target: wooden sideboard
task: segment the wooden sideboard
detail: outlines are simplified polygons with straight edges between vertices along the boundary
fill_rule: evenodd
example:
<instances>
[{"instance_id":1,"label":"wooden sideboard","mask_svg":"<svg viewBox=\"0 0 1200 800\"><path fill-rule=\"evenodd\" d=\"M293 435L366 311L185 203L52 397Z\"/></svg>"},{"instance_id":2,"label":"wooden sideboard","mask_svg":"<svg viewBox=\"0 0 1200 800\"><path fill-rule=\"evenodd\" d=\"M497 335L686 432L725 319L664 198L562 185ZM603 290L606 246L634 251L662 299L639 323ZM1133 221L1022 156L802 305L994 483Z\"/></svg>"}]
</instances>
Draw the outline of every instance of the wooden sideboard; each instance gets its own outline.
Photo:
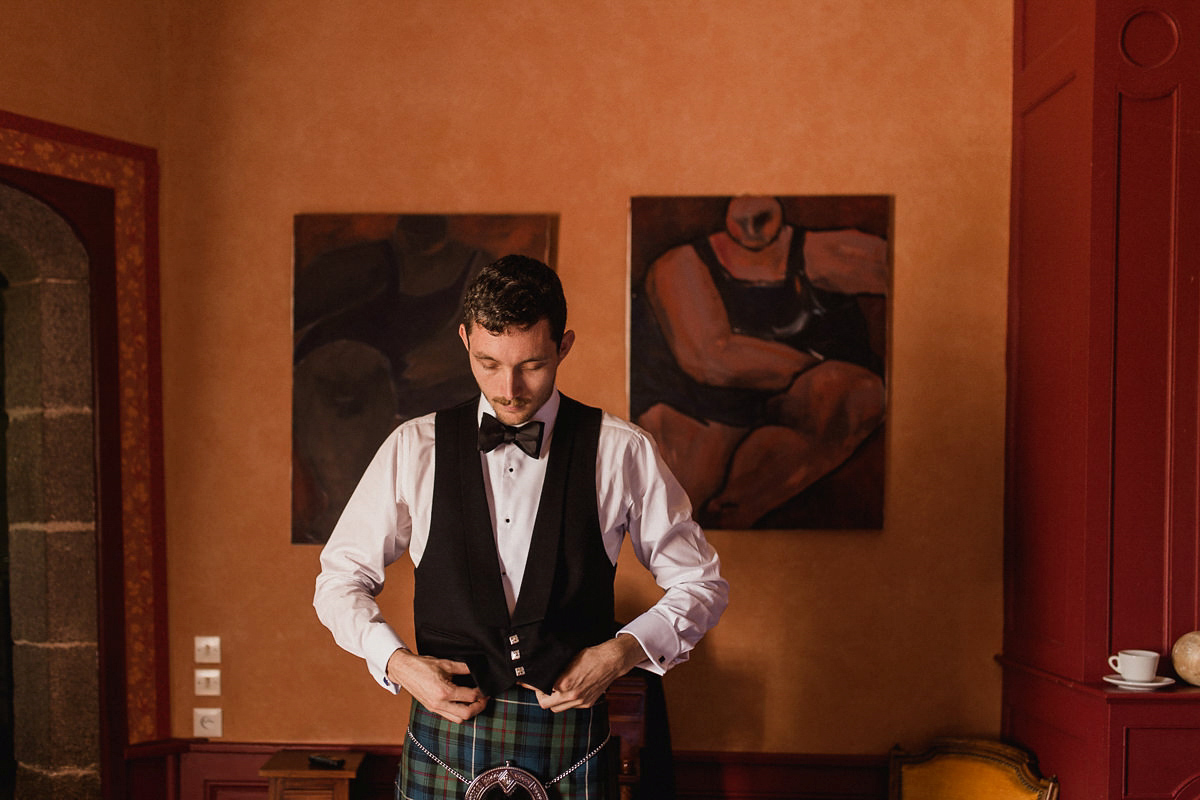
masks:
<instances>
[{"instance_id":1,"label":"wooden sideboard","mask_svg":"<svg viewBox=\"0 0 1200 800\"><path fill-rule=\"evenodd\" d=\"M356 776L365 753L350 751L301 750L284 749L273 754L259 770L259 775L268 779L268 800L350 800L350 783ZM324 755L343 762L339 768L315 768L309 761L310 755Z\"/></svg>"}]
</instances>

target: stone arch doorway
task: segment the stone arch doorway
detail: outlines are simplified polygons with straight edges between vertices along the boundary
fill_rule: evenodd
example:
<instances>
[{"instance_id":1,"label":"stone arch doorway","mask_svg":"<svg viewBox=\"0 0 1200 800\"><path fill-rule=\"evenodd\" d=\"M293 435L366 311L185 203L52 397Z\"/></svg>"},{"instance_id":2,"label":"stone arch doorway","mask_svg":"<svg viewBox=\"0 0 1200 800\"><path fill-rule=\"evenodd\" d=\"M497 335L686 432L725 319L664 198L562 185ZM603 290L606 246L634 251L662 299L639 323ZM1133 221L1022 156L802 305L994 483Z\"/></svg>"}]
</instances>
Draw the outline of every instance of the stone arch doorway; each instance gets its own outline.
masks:
<instances>
[{"instance_id":1,"label":"stone arch doorway","mask_svg":"<svg viewBox=\"0 0 1200 800\"><path fill-rule=\"evenodd\" d=\"M90 341L89 258L87 249L66 219L33 196L0 181L0 273L4 278L4 351L7 477L9 583L12 635L9 654L13 733L9 780L19 796L38 797L64 791L71 796L99 796L100 751L96 532L95 421Z\"/></svg>"},{"instance_id":2,"label":"stone arch doorway","mask_svg":"<svg viewBox=\"0 0 1200 800\"><path fill-rule=\"evenodd\" d=\"M0 268L9 284L4 294L8 472L13 624L13 669L17 795L24 797L124 797L135 791L128 753L169 736L157 302L157 169L154 151L0 111Z\"/></svg>"}]
</instances>

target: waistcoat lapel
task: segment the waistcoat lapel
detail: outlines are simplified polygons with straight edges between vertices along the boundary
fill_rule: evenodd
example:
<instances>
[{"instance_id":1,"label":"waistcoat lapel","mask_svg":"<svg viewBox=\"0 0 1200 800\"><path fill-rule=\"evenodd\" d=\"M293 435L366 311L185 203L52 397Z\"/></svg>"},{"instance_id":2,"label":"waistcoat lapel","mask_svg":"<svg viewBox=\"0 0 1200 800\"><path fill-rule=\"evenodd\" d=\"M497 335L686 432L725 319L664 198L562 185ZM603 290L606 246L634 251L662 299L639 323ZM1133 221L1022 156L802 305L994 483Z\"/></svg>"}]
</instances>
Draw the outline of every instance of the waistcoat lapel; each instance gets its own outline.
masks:
<instances>
[{"instance_id":1,"label":"waistcoat lapel","mask_svg":"<svg viewBox=\"0 0 1200 800\"><path fill-rule=\"evenodd\" d=\"M461 407L454 427L456 439L454 450L459 460L458 469L462 531L464 535L469 582L472 589L472 599L480 610L481 619L490 625L506 628L509 624L506 601L500 575L499 562L486 496L480 455L477 443L477 404L470 403Z\"/></svg>"},{"instance_id":2,"label":"waistcoat lapel","mask_svg":"<svg viewBox=\"0 0 1200 800\"><path fill-rule=\"evenodd\" d=\"M539 502L520 594L512 616L514 627L539 621L544 618L550 597L561 545L571 457L576 441L578 410L577 403L560 394L560 406L553 430L548 464Z\"/></svg>"}]
</instances>

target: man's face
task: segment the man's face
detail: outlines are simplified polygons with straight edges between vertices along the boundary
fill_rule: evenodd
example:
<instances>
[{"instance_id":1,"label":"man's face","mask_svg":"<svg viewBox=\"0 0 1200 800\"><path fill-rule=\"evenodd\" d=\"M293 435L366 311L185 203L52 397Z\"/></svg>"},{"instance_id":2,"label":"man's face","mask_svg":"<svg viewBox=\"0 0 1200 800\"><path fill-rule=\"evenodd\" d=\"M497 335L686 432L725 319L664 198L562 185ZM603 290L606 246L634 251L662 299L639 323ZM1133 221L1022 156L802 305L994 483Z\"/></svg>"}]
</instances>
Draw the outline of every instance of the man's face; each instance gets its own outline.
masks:
<instances>
[{"instance_id":1,"label":"man's face","mask_svg":"<svg viewBox=\"0 0 1200 800\"><path fill-rule=\"evenodd\" d=\"M519 425L529 420L553 394L558 366L570 351L574 338L574 331L565 331L561 345L556 346L551 336L548 320L543 319L528 329L512 329L500 334L494 334L479 325L473 325L469 335L465 327L460 325L459 334L467 349L472 373L483 394L491 403L499 420L506 425Z\"/></svg>"}]
</instances>

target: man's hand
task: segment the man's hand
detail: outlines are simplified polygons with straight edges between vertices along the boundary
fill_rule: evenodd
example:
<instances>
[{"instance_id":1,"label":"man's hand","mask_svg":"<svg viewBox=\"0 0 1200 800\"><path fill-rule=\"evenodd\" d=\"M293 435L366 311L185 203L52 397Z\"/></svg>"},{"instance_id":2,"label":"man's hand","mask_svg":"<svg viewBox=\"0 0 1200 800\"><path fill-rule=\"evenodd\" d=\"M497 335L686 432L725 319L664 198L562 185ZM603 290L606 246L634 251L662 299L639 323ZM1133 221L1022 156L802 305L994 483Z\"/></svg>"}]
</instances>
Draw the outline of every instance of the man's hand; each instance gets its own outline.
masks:
<instances>
[{"instance_id":1,"label":"man's hand","mask_svg":"<svg viewBox=\"0 0 1200 800\"><path fill-rule=\"evenodd\" d=\"M478 689L459 686L451 681L451 676L470 674L467 665L461 662L418 655L402 648L396 650L389 659L387 666L387 676L390 681L401 686L428 710L456 723L465 722L480 713L486 706L488 699Z\"/></svg>"},{"instance_id":2,"label":"man's hand","mask_svg":"<svg viewBox=\"0 0 1200 800\"><path fill-rule=\"evenodd\" d=\"M573 708L589 708L593 706L615 679L625 674L645 658L645 653L635 637L628 634L621 634L614 638L580 652L557 680L551 695L534 688L541 708L557 712Z\"/></svg>"}]
</instances>

